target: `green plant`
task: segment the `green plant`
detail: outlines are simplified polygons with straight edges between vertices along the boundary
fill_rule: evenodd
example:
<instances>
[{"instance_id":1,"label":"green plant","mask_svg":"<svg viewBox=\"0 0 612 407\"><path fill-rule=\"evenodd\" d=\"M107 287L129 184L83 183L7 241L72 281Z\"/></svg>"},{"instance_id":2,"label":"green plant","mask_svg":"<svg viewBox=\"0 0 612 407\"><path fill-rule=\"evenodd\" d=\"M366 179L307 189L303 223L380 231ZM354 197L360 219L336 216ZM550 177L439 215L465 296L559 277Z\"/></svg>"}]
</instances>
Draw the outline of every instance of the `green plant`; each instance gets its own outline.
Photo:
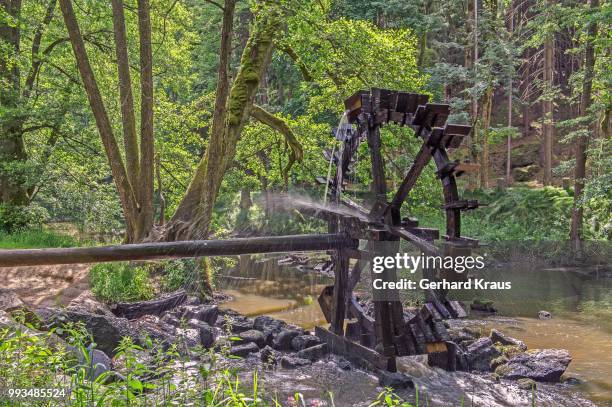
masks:
<instances>
[{"instance_id":1,"label":"green plant","mask_svg":"<svg viewBox=\"0 0 612 407\"><path fill-rule=\"evenodd\" d=\"M58 247L75 247L78 243L73 237L41 229L34 229L32 230L22 230L11 233L6 233L0 232L0 249L16 249Z\"/></svg>"},{"instance_id":2,"label":"green plant","mask_svg":"<svg viewBox=\"0 0 612 407\"><path fill-rule=\"evenodd\" d=\"M100 299L109 302L126 302L150 299L154 294L154 290L150 280L148 266L138 266L125 262L117 263L106 263L93 266L89 275L93 293Z\"/></svg>"}]
</instances>

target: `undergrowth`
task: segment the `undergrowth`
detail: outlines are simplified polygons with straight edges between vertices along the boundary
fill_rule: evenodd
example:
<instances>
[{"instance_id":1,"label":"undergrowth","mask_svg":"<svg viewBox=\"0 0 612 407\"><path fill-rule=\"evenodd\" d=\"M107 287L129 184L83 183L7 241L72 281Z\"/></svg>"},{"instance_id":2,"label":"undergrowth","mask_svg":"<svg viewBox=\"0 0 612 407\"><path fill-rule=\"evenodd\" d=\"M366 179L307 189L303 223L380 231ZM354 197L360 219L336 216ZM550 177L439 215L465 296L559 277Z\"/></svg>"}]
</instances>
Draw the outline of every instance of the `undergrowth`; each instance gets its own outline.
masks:
<instances>
[{"instance_id":1,"label":"undergrowth","mask_svg":"<svg viewBox=\"0 0 612 407\"><path fill-rule=\"evenodd\" d=\"M118 262L116 263L105 263L96 265L91 268L89 277L92 291L100 300L108 302L130 302L150 299L154 296L155 291L150 278L150 267L147 265L133 265L127 262Z\"/></svg>"},{"instance_id":2,"label":"undergrowth","mask_svg":"<svg viewBox=\"0 0 612 407\"><path fill-rule=\"evenodd\" d=\"M78 245L78 241L73 237L56 233L51 231L40 229L32 229L30 230L22 230L11 233L0 232L0 249L23 249L38 248L61 247L73 247Z\"/></svg>"}]
</instances>

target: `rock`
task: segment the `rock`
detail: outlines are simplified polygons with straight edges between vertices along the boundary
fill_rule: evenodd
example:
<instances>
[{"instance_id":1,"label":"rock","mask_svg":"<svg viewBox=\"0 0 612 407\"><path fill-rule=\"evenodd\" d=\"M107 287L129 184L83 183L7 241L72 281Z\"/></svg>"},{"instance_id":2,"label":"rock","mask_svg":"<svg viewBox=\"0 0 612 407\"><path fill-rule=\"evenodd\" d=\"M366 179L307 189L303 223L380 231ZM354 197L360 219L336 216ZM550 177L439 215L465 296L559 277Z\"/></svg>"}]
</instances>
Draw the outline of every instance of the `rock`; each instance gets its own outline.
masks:
<instances>
[{"instance_id":1,"label":"rock","mask_svg":"<svg viewBox=\"0 0 612 407\"><path fill-rule=\"evenodd\" d=\"M340 357L339 356L337 363L339 368L343 370L351 370L352 368L352 366L350 362L344 358Z\"/></svg>"},{"instance_id":2,"label":"rock","mask_svg":"<svg viewBox=\"0 0 612 407\"><path fill-rule=\"evenodd\" d=\"M262 362L269 365L274 365L277 363L278 359L278 352L277 352L272 348L270 346L266 345L260 352L260 357Z\"/></svg>"},{"instance_id":3,"label":"rock","mask_svg":"<svg viewBox=\"0 0 612 407\"><path fill-rule=\"evenodd\" d=\"M253 321L245 318L246 319L236 319L232 320L230 324L231 328L231 331L238 334L246 331L253 330ZM264 336L264 340L265 342L265 338Z\"/></svg>"},{"instance_id":4,"label":"rock","mask_svg":"<svg viewBox=\"0 0 612 407\"><path fill-rule=\"evenodd\" d=\"M163 349L166 349L177 340L174 334L176 329L175 326L163 322L160 318L153 316L145 316L137 320L129 322L130 333L127 335L135 339L138 344L145 345L150 340L156 343L160 343Z\"/></svg>"},{"instance_id":5,"label":"rock","mask_svg":"<svg viewBox=\"0 0 612 407\"><path fill-rule=\"evenodd\" d=\"M35 312L48 327L54 326L62 329L64 324L68 322L82 322L87 330L92 336L97 345L96 348L109 355L115 355L115 349L123 336L132 336L131 327L127 319L66 309L62 310L51 308L39 308ZM62 335L56 330L60 336Z\"/></svg>"},{"instance_id":6,"label":"rock","mask_svg":"<svg viewBox=\"0 0 612 407\"><path fill-rule=\"evenodd\" d=\"M491 329L490 337L493 343L499 343L506 346L515 346L522 351L527 350L527 346L524 342L514 338L510 337L499 331L495 329Z\"/></svg>"},{"instance_id":7,"label":"rock","mask_svg":"<svg viewBox=\"0 0 612 407\"><path fill-rule=\"evenodd\" d=\"M536 383L534 380L527 378L522 378L517 380L517 383L518 387L524 390L533 390L537 388Z\"/></svg>"},{"instance_id":8,"label":"rock","mask_svg":"<svg viewBox=\"0 0 612 407\"><path fill-rule=\"evenodd\" d=\"M191 350L198 346L201 342L199 333L199 329L189 328L177 328L175 332L176 338L177 343L178 341L179 348L182 348L186 350Z\"/></svg>"},{"instance_id":9,"label":"rock","mask_svg":"<svg viewBox=\"0 0 612 407\"><path fill-rule=\"evenodd\" d=\"M289 330L283 330L278 333L274 339L272 345L274 349L281 350L292 350L292 340L300 334L300 332L296 330L292 330L288 329Z\"/></svg>"},{"instance_id":10,"label":"rock","mask_svg":"<svg viewBox=\"0 0 612 407\"><path fill-rule=\"evenodd\" d=\"M563 349L535 349L521 354L517 355L510 359L508 363L500 366L496 369L496 373L507 379L514 379L527 378L541 382L559 382L560 378L567 368L572 359L568 351Z\"/></svg>"},{"instance_id":11,"label":"rock","mask_svg":"<svg viewBox=\"0 0 612 407\"><path fill-rule=\"evenodd\" d=\"M264 334L260 331L252 329L240 333L238 336L240 338L246 343L255 343L259 348L263 348L266 344L266 340Z\"/></svg>"},{"instance_id":12,"label":"rock","mask_svg":"<svg viewBox=\"0 0 612 407\"><path fill-rule=\"evenodd\" d=\"M189 326L199 331L200 343L204 348L209 348L214 344L215 336L214 329L209 325L206 322L194 319L187 321L187 323Z\"/></svg>"},{"instance_id":13,"label":"rock","mask_svg":"<svg viewBox=\"0 0 612 407\"><path fill-rule=\"evenodd\" d=\"M313 361L320 359L329 352L328 345L325 343L317 345L299 351L296 355L299 358L307 359Z\"/></svg>"},{"instance_id":14,"label":"rock","mask_svg":"<svg viewBox=\"0 0 612 407\"><path fill-rule=\"evenodd\" d=\"M495 371L497 367L502 365L508 362L508 358L504 355L502 355L492 360L490 364L490 370Z\"/></svg>"},{"instance_id":15,"label":"rock","mask_svg":"<svg viewBox=\"0 0 612 407\"><path fill-rule=\"evenodd\" d=\"M205 322L210 325L214 325L216 323L219 313L217 305L195 305L193 306L185 306L184 311L182 317L187 320L193 319L197 319Z\"/></svg>"},{"instance_id":16,"label":"rock","mask_svg":"<svg viewBox=\"0 0 612 407\"><path fill-rule=\"evenodd\" d=\"M174 314L166 312L160 319L161 322L171 325L175 327L179 327L181 324L180 320L174 315Z\"/></svg>"},{"instance_id":17,"label":"rock","mask_svg":"<svg viewBox=\"0 0 612 407\"><path fill-rule=\"evenodd\" d=\"M538 318L542 320L552 319L552 315L550 312L543 310L542 310L538 312Z\"/></svg>"},{"instance_id":18,"label":"rock","mask_svg":"<svg viewBox=\"0 0 612 407\"><path fill-rule=\"evenodd\" d=\"M512 148L511 163L513 168L519 167L523 167L528 166L532 164L537 164L539 161L539 145L535 144L524 144Z\"/></svg>"},{"instance_id":19,"label":"rock","mask_svg":"<svg viewBox=\"0 0 612 407\"><path fill-rule=\"evenodd\" d=\"M242 357L246 357L248 354L258 352L259 348L256 344L251 342L252 343L248 343L241 345L233 346L230 350L230 354L236 356Z\"/></svg>"},{"instance_id":20,"label":"rock","mask_svg":"<svg viewBox=\"0 0 612 407\"><path fill-rule=\"evenodd\" d=\"M539 172L540 168L537 164L530 165L514 168L512 171L512 176L515 181L520 182L524 182L532 180L537 173Z\"/></svg>"},{"instance_id":21,"label":"rock","mask_svg":"<svg viewBox=\"0 0 612 407\"><path fill-rule=\"evenodd\" d=\"M266 316L260 316L254 319L253 325L253 329L255 329L263 332L266 338L267 345L273 345L273 339L281 330L288 325L283 321L279 320Z\"/></svg>"},{"instance_id":22,"label":"rock","mask_svg":"<svg viewBox=\"0 0 612 407\"><path fill-rule=\"evenodd\" d=\"M307 359L304 359L292 356L284 356L280 359L280 363L281 367L288 369L293 369L298 367L310 365L311 361Z\"/></svg>"},{"instance_id":23,"label":"rock","mask_svg":"<svg viewBox=\"0 0 612 407\"><path fill-rule=\"evenodd\" d=\"M190 306L194 306L201 305L202 303L200 299L196 296L188 296L184 303L184 305Z\"/></svg>"},{"instance_id":24,"label":"rock","mask_svg":"<svg viewBox=\"0 0 612 407\"><path fill-rule=\"evenodd\" d=\"M485 337L477 340L467 348L467 355L468 364L471 370L485 371L489 371L490 367L491 361L501 355L501 354L494 346L490 338Z\"/></svg>"},{"instance_id":25,"label":"rock","mask_svg":"<svg viewBox=\"0 0 612 407\"><path fill-rule=\"evenodd\" d=\"M97 300L91 291L89 290L83 292L78 296L72 300L70 302L67 308L74 311L81 312L86 312L101 315L111 316L115 316L107 305Z\"/></svg>"},{"instance_id":26,"label":"rock","mask_svg":"<svg viewBox=\"0 0 612 407\"><path fill-rule=\"evenodd\" d=\"M568 377L563 380L564 385L565 384L570 385L580 385L584 383L584 381L575 377Z\"/></svg>"},{"instance_id":27,"label":"rock","mask_svg":"<svg viewBox=\"0 0 612 407\"><path fill-rule=\"evenodd\" d=\"M4 311L10 313L22 309L26 308L26 306L19 296L13 291L8 289L0 289L0 311Z\"/></svg>"},{"instance_id":28,"label":"rock","mask_svg":"<svg viewBox=\"0 0 612 407\"><path fill-rule=\"evenodd\" d=\"M76 358L79 365L85 367L87 370L87 380L94 380L107 371L111 370L111 361L110 357L100 350L94 349L90 346L85 350L88 354L88 359L84 355L82 350L71 345L67 345L66 350L72 354ZM86 360L89 359L89 362Z\"/></svg>"},{"instance_id":29,"label":"rock","mask_svg":"<svg viewBox=\"0 0 612 407\"><path fill-rule=\"evenodd\" d=\"M408 389L414 388L414 382L407 376L401 373L397 372L390 372L381 370L379 373L379 383L381 386L386 388L389 387L395 390L399 390Z\"/></svg>"},{"instance_id":30,"label":"rock","mask_svg":"<svg viewBox=\"0 0 612 407\"><path fill-rule=\"evenodd\" d=\"M497 311L493 306L493 301L484 299L474 299L472 303L470 305L470 309L481 312L488 313L496 313Z\"/></svg>"},{"instance_id":31,"label":"rock","mask_svg":"<svg viewBox=\"0 0 612 407\"><path fill-rule=\"evenodd\" d=\"M298 335L292 339L291 344L292 348L296 351L299 351L310 347L315 346L321 343L321 340L317 336L311 335Z\"/></svg>"}]
</instances>

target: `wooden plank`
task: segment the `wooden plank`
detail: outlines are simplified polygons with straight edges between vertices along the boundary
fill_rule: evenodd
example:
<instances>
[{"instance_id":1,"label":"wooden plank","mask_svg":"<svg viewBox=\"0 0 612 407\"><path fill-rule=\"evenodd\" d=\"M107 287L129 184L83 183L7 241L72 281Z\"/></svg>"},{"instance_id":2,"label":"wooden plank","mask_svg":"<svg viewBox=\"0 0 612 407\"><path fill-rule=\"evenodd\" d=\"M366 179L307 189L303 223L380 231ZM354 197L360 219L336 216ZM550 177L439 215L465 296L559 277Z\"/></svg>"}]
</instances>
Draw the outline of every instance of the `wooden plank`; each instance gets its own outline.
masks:
<instances>
[{"instance_id":1,"label":"wooden plank","mask_svg":"<svg viewBox=\"0 0 612 407\"><path fill-rule=\"evenodd\" d=\"M343 249L337 251L335 267L335 276L331 314L331 330L338 335L342 335L344 330L344 321L346 314L346 300L348 281L349 259Z\"/></svg>"},{"instance_id":2,"label":"wooden plank","mask_svg":"<svg viewBox=\"0 0 612 407\"><path fill-rule=\"evenodd\" d=\"M467 314L464 309L458 301L452 300L450 300L446 302L447 306L447 307L453 315L453 317L458 318L463 318L467 317Z\"/></svg>"},{"instance_id":3,"label":"wooden plank","mask_svg":"<svg viewBox=\"0 0 612 407\"><path fill-rule=\"evenodd\" d=\"M324 287L321 293L318 298L318 302L322 312L327 322L331 324L332 318L332 308L334 285L330 285L325 287Z\"/></svg>"},{"instance_id":4,"label":"wooden plank","mask_svg":"<svg viewBox=\"0 0 612 407\"><path fill-rule=\"evenodd\" d=\"M443 318L442 317L435 307L431 302L428 302L424 304L424 306L418 311L425 320L429 319L434 320L440 320Z\"/></svg>"},{"instance_id":5,"label":"wooden plank","mask_svg":"<svg viewBox=\"0 0 612 407\"><path fill-rule=\"evenodd\" d=\"M425 322L421 316L417 314L411 321L416 325L422 334L425 340L425 343L429 343L436 342L436 340L431 329L427 323Z\"/></svg>"},{"instance_id":6,"label":"wooden plank","mask_svg":"<svg viewBox=\"0 0 612 407\"><path fill-rule=\"evenodd\" d=\"M451 341L451 338L446 329L443 322L441 321L434 321L429 325L431 326L435 336L438 340L443 341Z\"/></svg>"},{"instance_id":7,"label":"wooden plank","mask_svg":"<svg viewBox=\"0 0 612 407\"><path fill-rule=\"evenodd\" d=\"M357 248L358 242L342 234L308 234L282 236L242 238L221 240L205 240L133 244L77 248L22 249L18 250L0 250L0 267L65 264L107 262L131 260L148 260L170 258L215 256L225 256L243 254L301 251L317 251L332 250L347 247Z\"/></svg>"},{"instance_id":8,"label":"wooden plank","mask_svg":"<svg viewBox=\"0 0 612 407\"><path fill-rule=\"evenodd\" d=\"M431 228L417 227L409 227L404 229L409 232L427 241L431 241L439 239L440 234L438 229Z\"/></svg>"},{"instance_id":9,"label":"wooden plank","mask_svg":"<svg viewBox=\"0 0 612 407\"><path fill-rule=\"evenodd\" d=\"M443 252L433 244L406 230L398 227L393 227L389 228L389 232L397 236L409 241L426 254L434 256L441 256Z\"/></svg>"},{"instance_id":10,"label":"wooden plank","mask_svg":"<svg viewBox=\"0 0 612 407\"><path fill-rule=\"evenodd\" d=\"M397 370L395 361L395 357L386 357L373 350L351 341L341 336L337 335L332 332L320 327L315 327L315 335L320 338L323 342L327 344L331 352L342 356L353 362L358 364L363 367L368 368L372 366L376 368L393 372Z\"/></svg>"},{"instance_id":11,"label":"wooden plank","mask_svg":"<svg viewBox=\"0 0 612 407\"><path fill-rule=\"evenodd\" d=\"M425 346L426 339L423 333L415 321L411 320L411 321L408 325L413 336L415 340L415 346L418 354L422 354L427 353Z\"/></svg>"}]
</instances>

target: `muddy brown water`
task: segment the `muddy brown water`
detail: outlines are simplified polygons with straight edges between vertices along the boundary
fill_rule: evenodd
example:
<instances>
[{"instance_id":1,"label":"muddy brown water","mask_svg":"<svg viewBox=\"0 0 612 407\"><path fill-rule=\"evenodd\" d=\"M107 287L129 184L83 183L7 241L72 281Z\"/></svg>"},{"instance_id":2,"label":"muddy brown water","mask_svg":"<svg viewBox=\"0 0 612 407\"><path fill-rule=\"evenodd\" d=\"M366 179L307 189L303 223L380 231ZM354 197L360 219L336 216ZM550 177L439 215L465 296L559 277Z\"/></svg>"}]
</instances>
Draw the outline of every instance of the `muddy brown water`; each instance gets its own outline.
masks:
<instances>
[{"instance_id":1,"label":"muddy brown water","mask_svg":"<svg viewBox=\"0 0 612 407\"><path fill-rule=\"evenodd\" d=\"M492 327L524 341L530 349L541 348L564 348L571 352L573 360L565 375L582 381L577 385L560 384L556 385L539 384L535 397L537 406L612 406L612 279L591 270L567 269L517 269L514 265L512 269L496 268L483 272L483 277L490 281L512 281L513 289L506 291L471 291L453 292L454 297L467 301L475 297L485 297L493 300L500 313L496 317L470 316L470 323L488 333ZM271 256L254 258L242 255L238 266L224 274L220 281L223 290L234 298L221 306L252 316L267 314L308 329L326 324L316 300L324 286L333 282L333 278L316 272L305 266L278 266L278 257ZM451 373L427 367L423 357L406 357L399 360L400 370L410 374L419 388L421 402L427 399L430 406L530 406L533 398L532 392L518 389L513 382L496 382L486 375L477 375L460 372ZM282 400L298 391L308 398L329 399L329 392L334 393L334 401L336 406L368 405L381 390L374 375L356 370L347 372L339 370L335 364L321 361L312 368L293 371L278 369L265 374L266 385ZM554 314L551 320L538 320L537 315L539 310L546 310ZM400 394L414 402L414 390Z\"/></svg>"}]
</instances>

